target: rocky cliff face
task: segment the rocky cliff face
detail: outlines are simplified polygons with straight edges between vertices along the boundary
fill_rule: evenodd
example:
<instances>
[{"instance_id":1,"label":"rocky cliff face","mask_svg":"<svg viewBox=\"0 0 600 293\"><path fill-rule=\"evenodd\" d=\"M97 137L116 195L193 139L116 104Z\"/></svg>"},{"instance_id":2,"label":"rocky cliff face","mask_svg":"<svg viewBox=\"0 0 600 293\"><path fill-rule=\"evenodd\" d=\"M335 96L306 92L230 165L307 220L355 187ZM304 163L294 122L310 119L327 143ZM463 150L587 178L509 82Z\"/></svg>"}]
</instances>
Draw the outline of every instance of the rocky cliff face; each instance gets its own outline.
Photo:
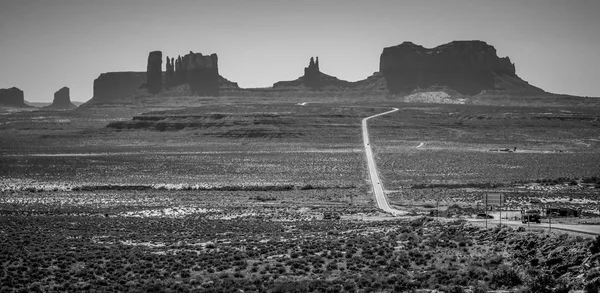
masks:
<instances>
[{"instance_id":1,"label":"rocky cliff face","mask_svg":"<svg viewBox=\"0 0 600 293\"><path fill-rule=\"evenodd\" d=\"M380 71L385 78L389 91L394 94L399 93L408 93L418 88L422 89L433 86L448 87L464 95L476 95L485 90L500 90L504 89L502 80L510 80L509 85L534 91L540 90L530 86L516 75L515 67L508 57L501 58L497 56L495 48L482 41L455 41L434 48L428 49L410 42L405 42L397 46L385 48L380 57Z\"/></svg>"},{"instance_id":2,"label":"rocky cliff face","mask_svg":"<svg viewBox=\"0 0 600 293\"><path fill-rule=\"evenodd\" d=\"M118 103L134 95L146 85L147 76L147 72L108 72L100 75L94 82L94 95L91 103ZM171 87L163 90L159 95L189 95L191 91L190 87L186 84L181 84L173 83ZM220 91L224 89L231 90L239 89L238 84L230 81L221 76L218 76L218 85ZM168 78L168 72L162 75L165 80Z\"/></svg>"},{"instance_id":3,"label":"rocky cliff face","mask_svg":"<svg viewBox=\"0 0 600 293\"><path fill-rule=\"evenodd\" d=\"M430 49L408 42L384 49L380 57L380 70L363 80L352 82L341 80L320 71L318 58L311 58L304 70L304 74L295 80L277 82L270 88L244 89L219 75L217 54L206 55L192 52L182 57L172 58L166 56L166 71L162 71L162 54L159 50L148 54L147 72L118 72L102 74L94 83L94 103L120 103L135 96L140 104L148 94L153 94L155 98L167 97L212 96L224 95L231 96L251 96L293 98L303 97L368 98L390 97L390 93L399 96L420 97L423 92L475 103L475 100L490 97L501 99L506 97L545 96L549 94L529 84L516 75L515 67L508 57L498 58L495 48L481 41L456 41Z\"/></svg>"},{"instance_id":4,"label":"rocky cliff face","mask_svg":"<svg viewBox=\"0 0 600 293\"><path fill-rule=\"evenodd\" d=\"M94 95L93 99L97 101L116 101L131 95L141 87L146 81L147 72L110 72L101 74L94 82Z\"/></svg>"},{"instance_id":5,"label":"rocky cliff face","mask_svg":"<svg viewBox=\"0 0 600 293\"><path fill-rule=\"evenodd\" d=\"M170 88L177 85L177 81L175 78L175 62L174 58L169 58L167 55L166 60L166 72L165 77L166 81L165 84L167 88Z\"/></svg>"},{"instance_id":6,"label":"rocky cliff face","mask_svg":"<svg viewBox=\"0 0 600 293\"><path fill-rule=\"evenodd\" d=\"M154 94L159 93L163 89L162 78L162 51L154 51L149 53L147 65L147 80L146 84L149 92Z\"/></svg>"},{"instance_id":7,"label":"rocky cliff face","mask_svg":"<svg viewBox=\"0 0 600 293\"><path fill-rule=\"evenodd\" d=\"M311 56L308 67L304 67L304 75L293 81L284 81L276 82L273 86L274 89L288 89L325 90L333 90L337 89L340 90L352 87L351 83L323 73L319 70L319 60L317 56L316 59Z\"/></svg>"},{"instance_id":8,"label":"rocky cliff face","mask_svg":"<svg viewBox=\"0 0 600 293\"><path fill-rule=\"evenodd\" d=\"M52 109L73 109L77 107L77 106L72 103L71 104L70 95L70 89L67 87L63 87L53 94L55 95L54 96L53 103L45 108Z\"/></svg>"},{"instance_id":9,"label":"rocky cliff face","mask_svg":"<svg viewBox=\"0 0 600 293\"><path fill-rule=\"evenodd\" d=\"M220 77L218 69L218 58L216 54L206 55L206 56L199 53L195 53L190 51L187 55L173 59L175 67L167 68L167 78L172 87L183 84L189 84L191 92L191 94L202 96L218 96L219 94ZM173 77L169 77L171 73Z\"/></svg>"},{"instance_id":10,"label":"rocky cliff face","mask_svg":"<svg viewBox=\"0 0 600 293\"><path fill-rule=\"evenodd\" d=\"M321 81L321 73L319 67L319 61L318 57L316 57L316 61L311 57L310 59L309 66L304 69L304 74L303 79L306 86L312 88L319 88L322 86Z\"/></svg>"},{"instance_id":11,"label":"rocky cliff face","mask_svg":"<svg viewBox=\"0 0 600 293\"><path fill-rule=\"evenodd\" d=\"M0 106L19 107L30 107L24 103L24 92L16 87L11 87L13 88L5 89L0 89Z\"/></svg>"}]
</instances>

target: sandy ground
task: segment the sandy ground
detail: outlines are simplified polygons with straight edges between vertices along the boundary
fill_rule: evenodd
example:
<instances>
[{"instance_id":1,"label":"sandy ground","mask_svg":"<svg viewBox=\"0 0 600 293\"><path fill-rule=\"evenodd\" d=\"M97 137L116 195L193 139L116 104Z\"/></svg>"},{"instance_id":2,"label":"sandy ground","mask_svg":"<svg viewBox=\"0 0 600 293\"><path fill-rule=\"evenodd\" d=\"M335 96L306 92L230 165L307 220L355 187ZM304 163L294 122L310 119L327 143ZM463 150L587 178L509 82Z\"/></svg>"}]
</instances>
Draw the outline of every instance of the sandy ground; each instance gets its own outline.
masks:
<instances>
[{"instance_id":1,"label":"sandy ground","mask_svg":"<svg viewBox=\"0 0 600 293\"><path fill-rule=\"evenodd\" d=\"M567 232L572 233L583 236L587 236L592 237L596 235L600 235L600 225L571 225L550 223L544 223L538 224L534 223L524 224L520 221L509 221L503 220L501 225L506 225L514 227L523 227L529 230L539 230L550 231L559 233L563 233ZM485 227L485 219L467 219L471 224L482 227ZM488 228L501 224L499 220L488 220L487 223Z\"/></svg>"}]
</instances>

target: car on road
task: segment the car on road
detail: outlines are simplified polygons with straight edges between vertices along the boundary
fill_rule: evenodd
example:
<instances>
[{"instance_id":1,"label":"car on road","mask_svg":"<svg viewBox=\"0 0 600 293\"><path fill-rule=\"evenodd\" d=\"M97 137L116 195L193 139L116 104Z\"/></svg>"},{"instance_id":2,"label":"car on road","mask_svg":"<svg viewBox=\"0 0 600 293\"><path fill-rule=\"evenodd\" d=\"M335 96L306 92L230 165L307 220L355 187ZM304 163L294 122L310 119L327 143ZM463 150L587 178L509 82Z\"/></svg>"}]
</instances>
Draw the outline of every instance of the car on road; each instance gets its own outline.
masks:
<instances>
[{"instance_id":1,"label":"car on road","mask_svg":"<svg viewBox=\"0 0 600 293\"><path fill-rule=\"evenodd\" d=\"M531 209L532 210L527 210L521 211L521 217L522 223L526 223L530 222L541 223L541 214L539 210Z\"/></svg>"}]
</instances>

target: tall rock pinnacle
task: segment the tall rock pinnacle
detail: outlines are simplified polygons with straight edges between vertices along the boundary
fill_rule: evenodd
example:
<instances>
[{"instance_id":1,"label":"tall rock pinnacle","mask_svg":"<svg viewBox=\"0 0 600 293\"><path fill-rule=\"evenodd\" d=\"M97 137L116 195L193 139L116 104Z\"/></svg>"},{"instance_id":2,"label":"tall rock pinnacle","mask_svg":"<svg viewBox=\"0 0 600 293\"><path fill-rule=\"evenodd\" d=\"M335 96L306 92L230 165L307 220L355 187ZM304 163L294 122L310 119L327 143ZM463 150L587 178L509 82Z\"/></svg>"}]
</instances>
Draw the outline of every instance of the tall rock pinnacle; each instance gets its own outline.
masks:
<instances>
[{"instance_id":1,"label":"tall rock pinnacle","mask_svg":"<svg viewBox=\"0 0 600 293\"><path fill-rule=\"evenodd\" d=\"M154 94L158 93L163 89L162 80L162 51L154 51L149 53L147 67L147 84L149 92Z\"/></svg>"}]
</instances>

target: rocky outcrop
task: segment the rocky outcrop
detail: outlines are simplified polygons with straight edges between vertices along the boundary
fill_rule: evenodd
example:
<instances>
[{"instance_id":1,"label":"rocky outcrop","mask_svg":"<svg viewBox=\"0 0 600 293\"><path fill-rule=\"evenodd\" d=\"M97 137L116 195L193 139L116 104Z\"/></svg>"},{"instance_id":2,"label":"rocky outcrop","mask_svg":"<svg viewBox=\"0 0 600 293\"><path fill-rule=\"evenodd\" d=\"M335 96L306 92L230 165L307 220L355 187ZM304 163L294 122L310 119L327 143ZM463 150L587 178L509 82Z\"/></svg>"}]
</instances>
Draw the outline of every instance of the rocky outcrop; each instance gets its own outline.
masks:
<instances>
[{"instance_id":1,"label":"rocky outcrop","mask_svg":"<svg viewBox=\"0 0 600 293\"><path fill-rule=\"evenodd\" d=\"M497 56L495 48L482 41L455 41L434 48L428 49L410 42L405 42L397 46L385 48L380 57L380 71L385 78L388 89L392 94L403 93L409 93L416 89L422 89L434 86L450 88L464 95L476 95L485 90L506 90L506 88L535 92L540 92L541 90L530 85L516 75L515 67L508 57L501 58Z\"/></svg>"},{"instance_id":2,"label":"rocky outcrop","mask_svg":"<svg viewBox=\"0 0 600 293\"><path fill-rule=\"evenodd\" d=\"M67 87L63 87L57 91L54 95L53 104L62 105L70 104L70 89Z\"/></svg>"},{"instance_id":3,"label":"rocky outcrop","mask_svg":"<svg viewBox=\"0 0 600 293\"><path fill-rule=\"evenodd\" d=\"M175 62L174 58L169 58L167 55L166 60L166 88L170 88L177 85L177 82L175 78Z\"/></svg>"},{"instance_id":4,"label":"rocky outcrop","mask_svg":"<svg viewBox=\"0 0 600 293\"><path fill-rule=\"evenodd\" d=\"M218 69L218 58L216 54L206 55L206 56L199 53L190 52L183 57L179 56L175 61L172 84L174 86L185 84L189 84L192 95L207 96L219 96L220 77ZM167 68L167 76L169 76L169 68Z\"/></svg>"},{"instance_id":5,"label":"rocky outcrop","mask_svg":"<svg viewBox=\"0 0 600 293\"><path fill-rule=\"evenodd\" d=\"M162 78L162 51L154 51L149 53L147 65L147 80L146 84L149 92L154 94L158 93L163 89Z\"/></svg>"},{"instance_id":6,"label":"rocky outcrop","mask_svg":"<svg viewBox=\"0 0 600 293\"><path fill-rule=\"evenodd\" d=\"M24 97L24 92L16 87L11 87L13 88L5 89L0 89L0 106L17 107L29 107L29 106L25 104Z\"/></svg>"},{"instance_id":7,"label":"rocky outcrop","mask_svg":"<svg viewBox=\"0 0 600 293\"><path fill-rule=\"evenodd\" d=\"M101 101L117 101L131 95L139 89L146 81L147 72L110 72L101 74L94 82L94 93L93 100L100 102Z\"/></svg>"},{"instance_id":8,"label":"rocky outcrop","mask_svg":"<svg viewBox=\"0 0 600 293\"><path fill-rule=\"evenodd\" d=\"M143 91L139 91L146 85L147 76L146 72L108 72L100 75L94 82L94 95L88 104L117 103L121 102L135 95L143 95ZM178 84L174 82L171 86L171 89L165 89L159 95L189 95L191 90L187 84ZM230 81L219 75L218 82L219 90L234 90L239 89L238 84ZM167 80L168 72L164 74L164 79ZM176 76L173 80L177 80Z\"/></svg>"},{"instance_id":9,"label":"rocky outcrop","mask_svg":"<svg viewBox=\"0 0 600 293\"><path fill-rule=\"evenodd\" d=\"M304 69L304 75L303 77L305 85L310 88L314 88L316 89L321 87L321 73L319 67L319 61L318 57L316 57L316 61L311 57L310 59L309 66Z\"/></svg>"},{"instance_id":10,"label":"rocky outcrop","mask_svg":"<svg viewBox=\"0 0 600 293\"><path fill-rule=\"evenodd\" d=\"M55 92L54 95L53 103L45 108L50 109L73 109L77 107L77 106L72 103L71 104L70 95L70 90L68 87L64 87Z\"/></svg>"},{"instance_id":11,"label":"rocky outcrop","mask_svg":"<svg viewBox=\"0 0 600 293\"><path fill-rule=\"evenodd\" d=\"M304 75L293 81L284 81L276 82L273 86L274 89L294 89L301 90L303 89L315 91L324 90L341 90L353 87L351 83L323 73L319 70L319 60L317 56L316 59L311 56L308 67L304 67Z\"/></svg>"},{"instance_id":12,"label":"rocky outcrop","mask_svg":"<svg viewBox=\"0 0 600 293\"><path fill-rule=\"evenodd\" d=\"M311 58L304 70L303 75L294 80L275 82L272 87L240 89L237 84L226 79L219 75L217 54L205 55L193 52L176 58L166 56L166 70L162 72L162 55L160 51L151 52L148 57L147 72L122 72L102 74L94 83L94 102L129 103L143 104L150 93L156 98L171 98L197 96L273 97L287 99L329 98L340 99L365 100L383 98L401 98L405 96L412 102L424 100L436 102L443 101L462 103L504 104L505 100L511 97L521 100L525 95L530 103L533 97L545 98L552 95L529 84L516 75L515 67L508 57L501 58L497 56L495 48L481 41L456 41L430 49L408 42L384 49L380 57L380 70L363 80L352 82L339 79L321 72L319 58Z\"/></svg>"}]
</instances>

